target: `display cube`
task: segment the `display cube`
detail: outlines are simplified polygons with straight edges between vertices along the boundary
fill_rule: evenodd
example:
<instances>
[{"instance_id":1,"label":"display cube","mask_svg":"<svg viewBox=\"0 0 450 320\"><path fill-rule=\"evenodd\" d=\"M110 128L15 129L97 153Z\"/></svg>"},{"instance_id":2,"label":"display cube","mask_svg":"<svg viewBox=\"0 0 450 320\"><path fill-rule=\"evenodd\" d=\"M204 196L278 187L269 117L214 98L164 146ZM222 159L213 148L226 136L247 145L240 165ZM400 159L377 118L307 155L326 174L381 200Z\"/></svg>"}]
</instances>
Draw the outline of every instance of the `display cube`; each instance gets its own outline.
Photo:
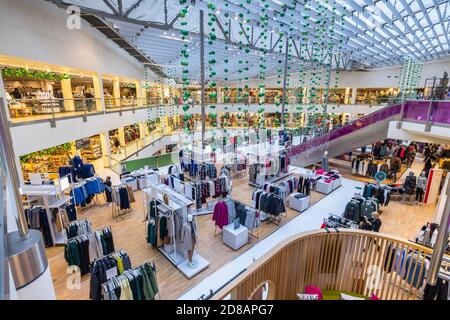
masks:
<instances>
[{"instance_id":1,"label":"display cube","mask_svg":"<svg viewBox=\"0 0 450 320\"><path fill-rule=\"evenodd\" d=\"M323 180L318 180L316 186L316 191L320 193L327 194L331 193L333 190L333 184L330 182L328 183Z\"/></svg>"},{"instance_id":2,"label":"display cube","mask_svg":"<svg viewBox=\"0 0 450 320\"><path fill-rule=\"evenodd\" d=\"M301 194L299 193L294 193L290 195L289 200L289 206L290 208L300 212L302 212L309 208L310 204L310 198L311 197L307 196L301 198L297 198L294 196L299 195Z\"/></svg>"},{"instance_id":3,"label":"display cube","mask_svg":"<svg viewBox=\"0 0 450 320\"><path fill-rule=\"evenodd\" d=\"M238 226L240 227L236 229L234 229L234 223L228 225L223 228L223 242L228 246L235 250L237 250L243 246L247 243L248 243L248 228L242 225Z\"/></svg>"}]
</instances>

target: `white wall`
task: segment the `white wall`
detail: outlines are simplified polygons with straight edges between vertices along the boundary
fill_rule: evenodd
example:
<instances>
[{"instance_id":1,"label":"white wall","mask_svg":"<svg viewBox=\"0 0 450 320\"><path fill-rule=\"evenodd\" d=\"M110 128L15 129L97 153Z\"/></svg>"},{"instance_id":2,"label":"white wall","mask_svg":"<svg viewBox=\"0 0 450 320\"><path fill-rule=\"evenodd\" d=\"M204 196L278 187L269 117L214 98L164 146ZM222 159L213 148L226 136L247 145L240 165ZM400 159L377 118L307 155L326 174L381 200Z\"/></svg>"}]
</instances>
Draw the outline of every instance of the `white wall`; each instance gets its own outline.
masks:
<instances>
[{"instance_id":1,"label":"white wall","mask_svg":"<svg viewBox=\"0 0 450 320\"><path fill-rule=\"evenodd\" d=\"M5 55L22 58L89 71L111 74L136 79L144 79L144 73L142 65L106 37L83 20L81 30L69 30L66 26L66 12L50 2L42 0L0 0L0 55Z\"/></svg>"},{"instance_id":2,"label":"white wall","mask_svg":"<svg viewBox=\"0 0 450 320\"><path fill-rule=\"evenodd\" d=\"M402 122L402 128L397 130L397 125L398 121L391 121L389 124L388 138L394 139L423 142L426 143L435 143L439 144L448 145L450 141L450 128L448 127L432 125L430 132L425 132L425 124L409 122L406 121Z\"/></svg>"},{"instance_id":3,"label":"white wall","mask_svg":"<svg viewBox=\"0 0 450 320\"><path fill-rule=\"evenodd\" d=\"M366 71L340 72L337 84L339 88L351 87L364 88L385 88L398 87L398 77L400 74L400 66L396 66L394 67L390 67L374 69L370 71ZM433 76L442 77L444 71L450 72L450 59L447 59L431 61L423 64L422 75L419 83L419 87L423 87L425 83L425 78L432 78ZM261 83L259 79L239 82L234 81L226 83L222 82L218 84L221 86L227 85L231 87L238 87L247 84L251 87L257 87ZM280 79L276 76L268 76L264 82L267 88L273 88L282 87L276 82ZM293 73L290 77L291 88L299 86L299 73ZM333 87L335 83L335 72L332 72L330 77L331 81L331 87ZM324 71L322 77L322 82L325 82Z\"/></svg>"}]
</instances>

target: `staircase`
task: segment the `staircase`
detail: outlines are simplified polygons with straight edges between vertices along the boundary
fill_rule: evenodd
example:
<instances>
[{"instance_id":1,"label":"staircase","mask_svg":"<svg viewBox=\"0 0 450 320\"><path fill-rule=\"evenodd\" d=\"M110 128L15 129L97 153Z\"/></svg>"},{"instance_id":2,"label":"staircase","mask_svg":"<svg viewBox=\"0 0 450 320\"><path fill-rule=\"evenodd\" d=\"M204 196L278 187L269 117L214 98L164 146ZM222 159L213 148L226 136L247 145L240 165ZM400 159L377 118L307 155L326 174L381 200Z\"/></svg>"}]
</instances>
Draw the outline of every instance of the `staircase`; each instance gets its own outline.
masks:
<instances>
[{"instance_id":1,"label":"staircase","mask_svg":"<svg viewBox=\"0 0 450 320\"><path fill-rule=\"evenodd\" d=\"M392 121L403 121L426 124L425 131L429 131L432 126L439 126L450 127L450 101L436 101L424 100L422 101L408 101L404 103L403 116L401 103L394 104L372 113L350 123L342 127L315 138L305 143L293 146L288 150L288 154L291 158L291 164L299 167L303 167L320 162L324 151L327 150L329 159L348 152L356 148L376 142L388 138L389 124Z\"/></svg>"}]
</instances>

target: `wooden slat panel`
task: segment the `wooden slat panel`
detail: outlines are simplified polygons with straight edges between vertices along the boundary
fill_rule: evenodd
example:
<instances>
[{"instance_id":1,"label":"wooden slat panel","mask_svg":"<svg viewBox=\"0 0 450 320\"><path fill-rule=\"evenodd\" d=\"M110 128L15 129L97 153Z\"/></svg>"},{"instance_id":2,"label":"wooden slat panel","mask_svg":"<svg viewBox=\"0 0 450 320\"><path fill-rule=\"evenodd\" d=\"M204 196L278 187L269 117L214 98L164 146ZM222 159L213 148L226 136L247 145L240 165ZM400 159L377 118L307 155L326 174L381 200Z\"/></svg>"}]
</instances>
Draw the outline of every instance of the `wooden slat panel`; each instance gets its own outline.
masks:
<instances>
[{"instance_id":1,"label":"wooden slat panel","mask_svg":"<svg viewBox=\"0 0 450 320\"><path fill-rule=\"evenodd\" d=\"M248 299L258 286L268 280L272 281L275 285L275 299L296 299L296 294L304 291L305 285L312 285L319 286L325 290L345 290L368 296L374 293L382 299L415 299L419 291L417 287L402 278L404 274L406 279L417 274L420 280L425 271L424 264L419 265L420 257L431 253L429 249L394 237L358 230L342 230L338 233L327 233L323 230L317 230L290 238L284 245L258 260L242 275L225 288L213 298L222 298L232 291L232 297L239 299ZM381 281L379 287L374 287L367 277L372 267L377 271L381 272ZM417 256L412 256L407 267L408 252L418 252ZM387 269L390 263L391 272ZM405 249L405 256L401 257Z\"/></svg>"}]
</instances>

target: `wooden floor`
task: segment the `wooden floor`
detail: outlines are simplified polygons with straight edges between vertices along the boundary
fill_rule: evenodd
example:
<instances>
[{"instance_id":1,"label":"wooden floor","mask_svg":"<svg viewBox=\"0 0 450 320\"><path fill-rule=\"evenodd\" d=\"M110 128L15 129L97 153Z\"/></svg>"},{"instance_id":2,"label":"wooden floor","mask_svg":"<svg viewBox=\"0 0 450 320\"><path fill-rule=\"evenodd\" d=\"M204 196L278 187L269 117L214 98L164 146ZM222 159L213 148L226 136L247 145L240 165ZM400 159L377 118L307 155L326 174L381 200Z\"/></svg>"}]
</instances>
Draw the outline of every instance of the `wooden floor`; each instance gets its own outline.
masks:
<instances>
[{"instance_id":1,"label":"wooden floor","mask_svg":"<svg viewBox=\"0 0 450 320\"><path fill-rule=\"evenodd\" d=\"M249 243L236 252L224 244L220 235L214 236L214 224L211 220L211 215L197 217L199 240L198 252L211 263L208 268L189 280L179 271L158 251L148 246L145 238L146 226L144 222L143 201L143 195L140 190L135 193L136 198L130 218L125 218L117 220L112 219L111 207L93 207L85 211L84 215L79 215L78 219L88 218L96 229L106 226L111 225L116 249L123 249L129 254L133 267L147 261L154 261L158 270L157 275L160 291L161 299L175 299L192 287L230 261L276 230L279 227L272 223L262 223L259 229L259 240L252 238ZM82 279L80 289L68 289L66 285L67 275L66 270L67 266L63 254L63 247L54 247L46 250L50 266L57 299L63 299L78 300L89 299L89 286L90 276L86 275ZM232 197L251 206L251 196L254 188L249 186L246 179L233 182ZM287 208L287 218L283 217L281 225L285 224L300 213ZM312 205L322 199L324 195L312 191L311 198Z\"/></svg>"},{"instance_id":2,"label":"wooden floor","mask_svg":"<svg viewBox=\"0 0 450 320\"><path fill-rule=\"evenodd\" d=\"M161 299L175 299L209 275L247 250L256 243L279 228L274 224L262 223L259 232L260 236L259 240L252 238L250 243L236 252L222 243L221 235L214 236L214 224L211 220L211 215L201 216L197 218L199 233L199 244L197 249L201 255L209 261L210 266L195 277L189 280L179 271L158 251L148 246L145 238L146 226L144 222L143 201L142 192L138 190L135 194L136 198L130 218L122 219L116 221L112 219L111 207L94 207L85 211L85 215L79 215L79 219L86 217L92 222L95 229L111 225L116 249L124 249L129 255L134 267L146 261L155 261L158 270L157 275L160 289ZM388 207L383 208L381 232L395 235L408 239L412 239L422 225L430 220L434 213L435 205L421 206L413 206L392 200ZM80 300L89 298L89 274L82 278L81 289L69 290L66 285L67 276L66 271L67 265L64 259L62 246L46 249L48 257L57 298L62 299ZM251 206L251 196L254 188L249 186L246 179L233 182L232 198ZM298 212L288 209L287 218L283 217L281 225L285 224L294 217L299 216ZM324 198L324 195L313 192L311 198L313 204ZM363 178L343 172L343 176L355 180L362 181Z\"/></svg>"},{"instance_id":3,"label":"wooden floor","mask_svg":"<svg viewBox=\"0 0 450 320\"><path fill-rule=\"evenodd\" d=\"M383 207L381 216L382 224L380 232L390 234L404 238L411 241L416 235L421 227L426 223L431 221L435 213L436 208L436 204L424 205L411 205L400 201L392 200L387 207ZM356 175L352 175L350 167L350 162L341 160L331 159L330 164L331 168L335 168L346 178L363 182L373 182L376 180L369 178ZM401 170L398 175L398 179L397 183L401 183L404 179L403 175L404 175L408 168L403 164ZM423 166L421 157L417 157L416 161L412 164L413 169L419 168L419 172ZM388 181L384 183L395 183L392 181ZM346 167L345 162L349 163Z\"/></svg>"}]
</instances>

